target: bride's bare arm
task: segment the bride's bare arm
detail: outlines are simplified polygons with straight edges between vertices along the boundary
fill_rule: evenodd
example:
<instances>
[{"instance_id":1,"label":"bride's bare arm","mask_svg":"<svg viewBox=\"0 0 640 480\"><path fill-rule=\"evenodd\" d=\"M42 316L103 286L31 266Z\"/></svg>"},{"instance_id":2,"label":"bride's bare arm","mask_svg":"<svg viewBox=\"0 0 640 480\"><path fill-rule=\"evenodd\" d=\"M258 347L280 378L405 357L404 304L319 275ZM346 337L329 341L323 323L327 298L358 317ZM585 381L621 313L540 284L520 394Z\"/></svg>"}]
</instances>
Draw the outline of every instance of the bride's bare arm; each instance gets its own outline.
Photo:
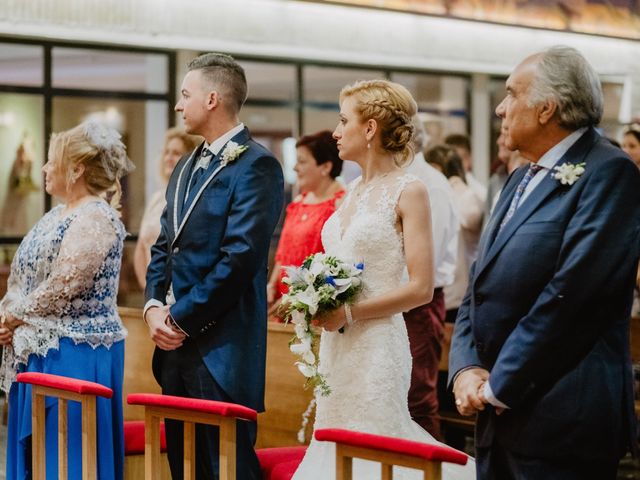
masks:
<instances>
[{"instance_id":1,"label":"bride's bare arm","mask_svg":"<svg viewBox=\"0 0 640 480\"><path fill-rule=\"evenodd\" d=\"M428 194L425 186L419 182L413 182L404 189L398 202L397 209L401 224L404 241L404 247L409 279L407 283L400 285L388 293L357 302L351 307L352 316L354 321L358 321L389 316L401 312L407 311L431 301L433 295L434 281L433 250L430 207ZM318 319L318 324L329 330L336 330L345 324L346 320L344 309L340 308Z\"/></svg>"}]
</instances>

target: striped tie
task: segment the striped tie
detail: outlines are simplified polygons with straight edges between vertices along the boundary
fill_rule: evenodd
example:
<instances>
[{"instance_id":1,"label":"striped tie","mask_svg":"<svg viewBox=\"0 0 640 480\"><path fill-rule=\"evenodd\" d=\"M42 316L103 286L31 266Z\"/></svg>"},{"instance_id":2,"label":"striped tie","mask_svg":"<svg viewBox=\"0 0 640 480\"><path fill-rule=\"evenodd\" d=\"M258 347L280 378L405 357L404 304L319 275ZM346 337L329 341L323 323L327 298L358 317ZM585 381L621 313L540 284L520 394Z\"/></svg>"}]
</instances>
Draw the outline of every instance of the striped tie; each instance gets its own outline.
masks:
<instances>
[{"instance_id":1,"label":"striped tie","mask_svg":"<svg viewBox=\"0 0 640 480\"><path fill-rule=\"evenodd\" d=\"M545 167L531 163L528 170L520 182L513 197L508 210L505 215L500 225L500 232L508 222L511 219L517 208L521 198L526 188L529 183L537 173L539 171Z\"/></svg>"}]
</instances>

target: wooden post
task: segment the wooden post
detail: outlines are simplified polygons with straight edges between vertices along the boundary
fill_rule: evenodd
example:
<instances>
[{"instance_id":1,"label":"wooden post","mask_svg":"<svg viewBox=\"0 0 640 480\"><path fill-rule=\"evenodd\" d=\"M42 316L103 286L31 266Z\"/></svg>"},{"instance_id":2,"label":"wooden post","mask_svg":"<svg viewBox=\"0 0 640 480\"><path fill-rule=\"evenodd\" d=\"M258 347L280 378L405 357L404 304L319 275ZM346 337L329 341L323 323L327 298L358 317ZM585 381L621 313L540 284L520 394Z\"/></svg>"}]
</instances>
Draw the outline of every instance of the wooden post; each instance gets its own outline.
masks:
<instances>
[{"instance_id":1,"label":"wooden post","mask_svg":"<svg viewBox=\"0 0 640 480\"><path fill-rule=\"evenodd\" d=\"M219 442L220 445L219 480L236 480L236 419L234 418L223 417L220 422L219 433L220 437Z\"/></svg>"},{"instance_id":2,"label":"wooden post","mask_svg":"<svg viewBox=\"0 0 640 480\"><path fill-rule=\"evenodd\" d=\"M82 476L83 480L95 480L97 476L96 472L97 468L96 455L97 457L96 426L96 397L92 396L86 396L82 398Z\"/></svg>"},{"instance_id":3,"label":"wooden post","mask_svg":"<svg viewBox=\"0 0 640 480\"><path fill-rule=\"evenodd\" d=\"M381 480L392 480L393 478L393 467L391 464L381 463Z\"/></svg>"},{"instance_id":4,"label":"wooden post","mask_svg":"<svg viewBox=\"0 0 640 480\"><path fill-rule=\"evenodd\" d=\"M67 407L68 403L66 399L60 398L58 400L58 479L68 479L68 457L67 453L68 449L68 412Z\"/></svg>"},{"instance_id":5,"label":"wooden post","mask_svg":"<svg viewBox=\"0 0 640 480\"><path fill-rule=\"evenodd\" d=\"M183 422L184 437L183 456L184 454L183 480L195 480L196 455L195 432L195 423L188 421Z\"/></svg>"},{"instance_id":6,"label":"wooden post","mask_svg":"<svg viewBox=\"0 0 640 480\"><path fill-rule=\"evenodd\" d=\"M336 480L352 480L352 458L346 455L342 446L343 445L336 444Z\"/></svg>"},{"instance_id":7,"label":"wooden post","mask_svg":"<svg viewBox=\"0 0 640 480\"><path fill-rule=\"evenodd\" d=\"M150 407L145 407L145 480L160 480L160 467L160 417L154 414L154 410Z\"/></svg>"},{"instance_id":8,"label":"wooden post","mask_svg":"<svg viewBox=\"0 0 640 480\"><path fill-rule=\"evenodd\" d=\"M40 392L38 386L32 385L32 462L33 480L45 480L46 471L45 446L45 397Z\"/></svg>"}]
</instances>

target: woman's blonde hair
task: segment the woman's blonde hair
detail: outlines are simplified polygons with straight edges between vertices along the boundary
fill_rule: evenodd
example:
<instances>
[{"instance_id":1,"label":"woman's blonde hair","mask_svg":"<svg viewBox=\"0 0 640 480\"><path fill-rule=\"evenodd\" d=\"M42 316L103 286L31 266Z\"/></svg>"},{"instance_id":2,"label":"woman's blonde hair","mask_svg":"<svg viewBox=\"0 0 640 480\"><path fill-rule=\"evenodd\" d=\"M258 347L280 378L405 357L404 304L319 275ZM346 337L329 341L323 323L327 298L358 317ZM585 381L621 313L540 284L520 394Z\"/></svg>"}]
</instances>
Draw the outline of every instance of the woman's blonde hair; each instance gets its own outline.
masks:
<instances>
[{"instance_id":1,"label":"woman's blonde hair","mask_svg":"<svg viewBox=\"0 0 640 480\"><path fill-rule=\"evenodd\" d=\"M91 121L79 125L69 130L52 135L49 149L50 159L55 161L56 166L66 177L67 189L74 183L74 167L84 165L84 178L88 189L91 194L108 198L109 202L114 209L119 209L122 192L120 178L132 171L135 167L126 154L126 148L120 139L119 133L110 127Z\"/></svg>"},{"instance_id":2,"label":"woman's blonde hair","mask_svg":"<svg viewBox=\"0 0 640 480\"><path fill-rule=\"evenodd\" d=\"M185 149L185 154L194 150L203 140L201 137L192 135L186 133L183 128L177 127L173 127L166 130L162 155L160 163L160 174L164 181L168 181L168 178L165 178L164 169L162 158L169 142L174 139L177 139L181 141Z\"/></svg>"},{"instance_id":3,"label":"woman's blonde hair","mask_svg":"<svg viewBox=\"0 0 640 480\"><path fill-rule=\"evenodd\" d=\"M346 97L353 97L356 101L356 110L364 121L371 119L376 121L380 130L381 147L394 154L396 165L402 166L412 159L414 155L412 140L414 129L412 118L417 112L417 104L408 90L402 85L385 80L370 80L366 81L359 81L342 89L340 96L341 103Z\"/></svg>"}]
</instances>

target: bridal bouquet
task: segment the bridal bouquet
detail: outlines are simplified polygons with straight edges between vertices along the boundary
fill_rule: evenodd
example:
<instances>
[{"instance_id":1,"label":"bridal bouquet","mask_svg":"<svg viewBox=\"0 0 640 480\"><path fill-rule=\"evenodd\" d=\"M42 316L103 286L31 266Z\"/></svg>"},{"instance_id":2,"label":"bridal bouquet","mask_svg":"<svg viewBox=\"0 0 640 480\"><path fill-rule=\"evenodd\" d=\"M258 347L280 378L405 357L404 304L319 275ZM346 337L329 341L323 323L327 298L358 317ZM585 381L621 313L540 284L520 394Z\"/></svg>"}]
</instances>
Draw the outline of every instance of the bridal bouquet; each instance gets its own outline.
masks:
<instances>
[{"instance_id":1,"label":"bridal bouquet","mask_svg":"<svg viewBox=\"0 0 640 480\"><path fill-rule=\"evenodd\" d=\"M352 303L362 288L361 276L363 268L363 264L353 265L342 261L338 258L321 253L308 256L300 267L285 267L287 276L282 281L289 286L288 294L283 295L282 302L285 323L291 321L295 327L295 336L290 343L290 350L301 357L295 365L307 379L307 386L311 385L323 395L330 395L330 389L325 380L324 376L319 373L316 355L318 334L311 328L311 321L316 317L340 307L346 303Z\"/></svg>"}]
</instances>

